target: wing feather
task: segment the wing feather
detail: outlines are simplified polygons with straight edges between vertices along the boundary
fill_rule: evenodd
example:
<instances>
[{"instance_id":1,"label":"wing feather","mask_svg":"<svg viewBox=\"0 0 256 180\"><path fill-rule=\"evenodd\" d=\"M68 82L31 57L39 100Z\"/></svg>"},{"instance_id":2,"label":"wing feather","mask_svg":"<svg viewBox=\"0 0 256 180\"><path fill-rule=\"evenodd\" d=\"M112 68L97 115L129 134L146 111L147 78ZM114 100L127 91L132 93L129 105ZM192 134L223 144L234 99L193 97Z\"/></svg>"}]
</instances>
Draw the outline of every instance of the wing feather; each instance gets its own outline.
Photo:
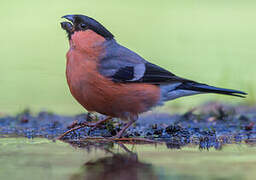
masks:
<instances>
[{"instance_id":1,"label":"wing feather","mask_svg":"<svg viewBox=\"0 0 256 180\"><path fill-rule=\"evenodd\" d=\"M180 82L192 82L192 81L175 76L174 74L154 64L148 62L137 54L130 50L118 44L115 40L110 40L106 45L106 53L103 57L100 62L99 68L99 72L106 77L110 78L113 82L132 83L138 83L161 84L168 83L175 82L173 83Z\"/></svg>"}]
</instances>

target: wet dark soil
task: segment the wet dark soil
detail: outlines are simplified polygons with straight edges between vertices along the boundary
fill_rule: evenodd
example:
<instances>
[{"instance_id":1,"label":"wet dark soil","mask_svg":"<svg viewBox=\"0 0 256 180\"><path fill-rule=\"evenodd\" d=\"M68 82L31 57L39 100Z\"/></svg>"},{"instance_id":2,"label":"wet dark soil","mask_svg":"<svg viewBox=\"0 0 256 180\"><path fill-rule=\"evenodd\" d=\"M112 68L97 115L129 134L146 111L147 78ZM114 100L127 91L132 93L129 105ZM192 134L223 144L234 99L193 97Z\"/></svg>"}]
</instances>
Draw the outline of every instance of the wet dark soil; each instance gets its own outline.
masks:
<instances>
[{"instance_id":1,"label":"wet dark soil","mask_svg":"<svg viewBox=\"0 0 256 180\"><path fill-rule=\"evenodd\" d=\"M179 148L189 143L198 144L200 148L205 148L214 147L219 150L223 144L236 143L242 142L251 143L256 142L256 108L254 107L225 105L216 103L208 103L182 114L176 114L172 115L167 113L158 113L154 112L141 115L138 121L130 128L126 132L125 137L141 137L158 141L164 141L169 148ZM74 116L66 116L45 112L41 112L36 115L32 115L29 110L25 110L25 111L15 116L0 117L0 135L17 136L21 136L29 138L40 137L44 137L50 139L54 139L69 129L73 126L78 125L84 122L98 120L105 117L98 115L94 115L81 114ZM112 120L94 129L88 127L84 127L68 134L63 138L68 141L83 139L89 137L110 137L116 134L122 127L125 123L117 119Z\"/></svg>"}]
</instances>

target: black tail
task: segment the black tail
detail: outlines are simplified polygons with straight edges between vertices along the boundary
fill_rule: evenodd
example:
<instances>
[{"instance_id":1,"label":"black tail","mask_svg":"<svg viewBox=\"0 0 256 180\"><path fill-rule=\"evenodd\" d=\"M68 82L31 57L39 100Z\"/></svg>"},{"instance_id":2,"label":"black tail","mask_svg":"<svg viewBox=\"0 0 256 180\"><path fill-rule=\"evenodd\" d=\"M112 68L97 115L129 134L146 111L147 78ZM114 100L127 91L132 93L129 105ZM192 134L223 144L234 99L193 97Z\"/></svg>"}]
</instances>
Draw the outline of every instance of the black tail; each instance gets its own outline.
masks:
<instances>
[{"instance_id":1,"label":"black tail","mask_svg":"<svg viewBox=\"0 0 256 180\"><path fill-rule=\"evenodd\" d=\"M212 86L206 85L207 84L202 84L194 82L185 82L182 84L175 88L177 89L181 89L186 90L197 91L205 93L213 93L229 95L234 96L245 98L243 95L247 95L247 93L240 91L228 89L220 88ZM240 95L241 93L242 95Z\"/></svg>"}]
</instances>

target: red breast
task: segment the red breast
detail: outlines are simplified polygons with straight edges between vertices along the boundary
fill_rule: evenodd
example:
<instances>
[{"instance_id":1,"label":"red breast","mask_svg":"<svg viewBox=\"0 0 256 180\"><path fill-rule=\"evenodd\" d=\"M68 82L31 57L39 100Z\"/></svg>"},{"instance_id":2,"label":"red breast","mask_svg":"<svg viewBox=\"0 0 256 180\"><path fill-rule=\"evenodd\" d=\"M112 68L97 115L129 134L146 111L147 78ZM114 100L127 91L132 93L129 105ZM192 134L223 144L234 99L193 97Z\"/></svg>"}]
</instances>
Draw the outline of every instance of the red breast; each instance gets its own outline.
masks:
<instances>
[{"instance_id":1,"label":"red breast","mask_svg":"<svg viewBox=\"0 0 256 180\"><path fill-rule=\"evenodd\" d=\"M71 93L82 106L89 111L93 111L113 117L119 117L127 120L132 115L137 115L150 109L151 107L156 105L160 98L160 90L158 86L149 84L137 83L128 84L120 83L116 83L98 73L97 66L100 60L100 58L105 51L104 46L105 39L93 31L89 30L84 31L78 31L73 34L70 41L70 49L67 54L67 63L66 72L67 80Z\"/></svg>"}]
</instances>

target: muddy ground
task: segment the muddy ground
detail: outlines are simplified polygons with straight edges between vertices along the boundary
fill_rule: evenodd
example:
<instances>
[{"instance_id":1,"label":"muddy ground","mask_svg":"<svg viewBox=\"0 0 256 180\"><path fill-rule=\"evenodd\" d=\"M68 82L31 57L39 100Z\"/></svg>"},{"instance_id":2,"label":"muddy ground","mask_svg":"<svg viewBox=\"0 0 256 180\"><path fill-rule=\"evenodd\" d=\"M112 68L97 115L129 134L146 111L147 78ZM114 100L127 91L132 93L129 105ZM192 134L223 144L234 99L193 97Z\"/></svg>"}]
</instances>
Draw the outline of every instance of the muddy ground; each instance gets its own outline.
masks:
<instances>
[{"instance_id":1,"label":"muddy ground","mask_svg":"<svg viewBox=\"0 0 256 180\"><path fill-rule=\"evenodd\" d=\"M221 148L223 144L246 142L244 143L252 143L256 142L256 107L226 105L215 103L208 103L182 114L176 114L172 115L167 113L159 113L153 112L142 115L134 125L126 131L125 137L141 137L158 141L164 141L169 148L179 148L190 143L199 145L199 148L208 148L213 147L217 149ZM103 116L81 114L74 116L63 116L56 114L45 112L41 112L35 116L31 115L30 110L25 110L25 111L15 116L0 117L0 132L1 136L21 136L29 138L40 137L44 137L50 139L54 139L66 131L70 129L71 125L78 124L87 121L104 118ZM66 140L76 140L83 139L89 136L92 137L110 137L116 134L122 127L125 124L117 119L112 120L95 129L85 127L70 133L63 138Z\"/></svg>"}]
</instances>

